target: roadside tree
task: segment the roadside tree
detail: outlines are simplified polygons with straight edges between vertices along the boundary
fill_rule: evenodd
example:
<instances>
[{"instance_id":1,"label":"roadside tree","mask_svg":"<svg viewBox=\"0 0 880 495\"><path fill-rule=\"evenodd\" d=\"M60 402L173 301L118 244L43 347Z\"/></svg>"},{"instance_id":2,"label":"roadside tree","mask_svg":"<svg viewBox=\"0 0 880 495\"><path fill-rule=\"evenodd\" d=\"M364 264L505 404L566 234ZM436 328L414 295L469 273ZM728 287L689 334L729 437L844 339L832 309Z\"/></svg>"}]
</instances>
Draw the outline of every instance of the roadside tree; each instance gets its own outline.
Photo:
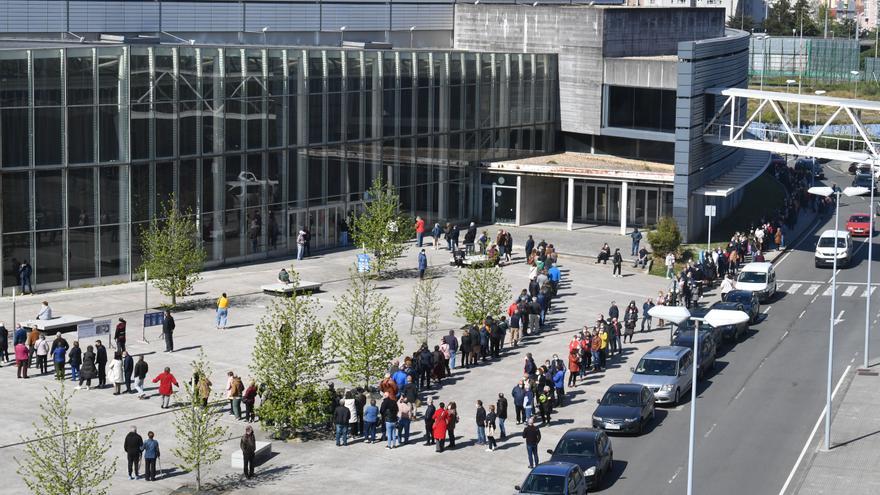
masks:
<instances>
[{"instance_id":1,"label":"roadside tree","mask_svg":"<svg viewBox=\"0 0 880 495\"><path fill-rule=\"evenodd\" d=\"M440 284L435 278L435 269L427 268L424 279L418 280L412 294L410 310L413 319L410 331L415 334L416 329L416 319L418 323L417 329L424 333L424 342L427 344L429 340L429 334L436 329L440 314L438 289Z\"/></svg>"}]
</instances>

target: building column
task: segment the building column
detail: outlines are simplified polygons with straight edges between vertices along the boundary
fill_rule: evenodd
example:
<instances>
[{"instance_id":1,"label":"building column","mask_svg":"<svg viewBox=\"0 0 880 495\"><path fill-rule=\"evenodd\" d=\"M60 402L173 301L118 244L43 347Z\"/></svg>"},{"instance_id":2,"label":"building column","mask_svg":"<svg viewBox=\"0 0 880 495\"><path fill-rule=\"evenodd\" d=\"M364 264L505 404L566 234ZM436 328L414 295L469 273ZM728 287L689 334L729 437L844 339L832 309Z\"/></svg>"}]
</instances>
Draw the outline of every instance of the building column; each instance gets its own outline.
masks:
<instances>
[{"instance_id":1,"label":"building column","mask_svg":"<svg viewBox=\"0 0 880 495\"><path fill-rule=\"evenodd\" d=\"M568 178L567 201L567 206L566 210L567 218L567 230L569 231L573 230L574 208L574 195L575 187L573 178Z\"/></svg>"},{"instance_id":2,"label":"building column","mask_svg":"<svg viewBox=\"0 0 880 495\"><path fill-rule=\"evenodd\" d=\"M620 214L620 235L626 235L627 220L628 188L628 183L624 181L621 186L621 192L619 212Z\"/></svg>"}]
</instances>

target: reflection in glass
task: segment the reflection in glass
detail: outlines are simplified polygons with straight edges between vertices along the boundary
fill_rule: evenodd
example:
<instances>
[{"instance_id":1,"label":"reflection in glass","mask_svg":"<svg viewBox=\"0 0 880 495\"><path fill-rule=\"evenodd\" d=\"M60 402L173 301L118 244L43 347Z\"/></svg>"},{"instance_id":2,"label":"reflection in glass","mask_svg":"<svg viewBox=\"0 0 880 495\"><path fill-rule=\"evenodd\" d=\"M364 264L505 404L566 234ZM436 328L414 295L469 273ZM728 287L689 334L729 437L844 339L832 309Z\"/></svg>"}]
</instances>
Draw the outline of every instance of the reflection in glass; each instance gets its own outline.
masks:
<instances>
[{"instance_id":1,"label":"reflection in glass","mask_svg":"<svg viewBox=\"0 0 880 495\"><path fill-rule=\"evenodd\" d=\"M128 246L121 240L120 231L126 227L119 226L100 227L100 276L105 277L123 274L127 269L127 260Z\"/></svg>"},{"instance_id":2,"label":"reflection in glass","mask_svg":"<svg viewBox=\"0 0 880 495\"><path fill-rule=\"evenodd\" d=\"M35 196L36 213L35 217L36 229L39 230L63 227L62 206L62 170L52 170L50 171L38 171L35 175Z\"/></svg>"},{"instance_id":3,"label":"reflection in glass","mask_svg":"<svg viewBox=\"0 0 880 495\"><path fill-rule=\"evenodd\" d=\"M26 260L32 262L30 251L31 234L26 233L24 234L6 234L2 236L3 248L2 272L3 274L3 287L20 286L20 280L18 275L20 265Z\"/></svg>"},{"instance_id":4,"label":"reflection in glass","mask_svg":"<svg viewBox=\"0 0 880 495\"><path fill-rule=\"evenodd\" d=\"M51 107L49 108L34 108L34 157L36 165L57 165L62 163L62 148L63 137L61 132L62 126L62 107Z\"/></svg>"},{"instance_id":5,"label":"reflection in glass","mask_svg":"<svg viewBox=\"0 0 880 495\"><path fill-rule=\"evenodd\" d=\"M69 230L69 237L68 241L69 251L69 275L71 280L94 278L96 274L95 228L78 228Z\"/></svg>"},{"instance_id":6,"label":"reflection in glass","mask_svg":"<svg viewBox=\"0 0 880 495\"><path fill-rule=\"evenodd\" d=\"M31 203L30 199L29 174L26 172L17 172L15 173L4 173L2 182L2 196L0 196L3 202L2 214L3 226L3 231L8 232L25 231L30 230L30 207Z\"/></svg>"},{"instance_id":7,"label":"reflection in glass","mask_svg":"<svg viewBox=\"0 0 880 495\"><path fill-rule=\"evenodd\" d=\"M94 207L95 203L94 178L94 168L72 168L68 171L67 186L68 212L68 225L71 227L78 227L94 225L95 221Z\"/></svg>"},{"instance_id":8,"label":"reflection in glass","mask_svg":"<svg viewBox=\"0 0 880 495\"><path fill-rule=\"evenodd\" d=\"M64 245L64 231L60 230L52 230L35 233L36 243L36 249L35 258L32 263L34 275L34 284L61 282L64 281L64 255L63 251Z\"/></svg>"},{"instance_id":9,"label":"reflection in glass","mask_svg":"<svg viewBox=\"0 0 880 495\"><path fill-rule=\"evenodd\" d=\"M120 172L120 167L112 166L110 167L102 167L99 169L100 185L100 207L101 215L100 220L101 224L112 224L120 222L120 213L124 208L123 202L125 197L124 193L126 190L124 182Z\"/></svg>"}]
</instances>

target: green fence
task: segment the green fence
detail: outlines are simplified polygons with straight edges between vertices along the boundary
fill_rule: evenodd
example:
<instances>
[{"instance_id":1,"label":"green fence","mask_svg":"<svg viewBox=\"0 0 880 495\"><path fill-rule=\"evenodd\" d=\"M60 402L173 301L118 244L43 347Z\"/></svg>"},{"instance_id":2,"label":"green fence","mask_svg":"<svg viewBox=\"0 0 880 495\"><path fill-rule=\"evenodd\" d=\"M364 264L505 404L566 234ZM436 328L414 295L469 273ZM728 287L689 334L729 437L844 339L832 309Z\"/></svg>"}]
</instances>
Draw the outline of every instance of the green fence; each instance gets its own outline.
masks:
<instances>
[{"instance_id":1,"label":"green fence","mask_svg":"<svg viewBox=\"0 0 880 495\"><path fill-rule=\"evenodd\" d=\"M750 73L751 77L790 77L807 78L827 82L852 81L852 70L859 70L859 53L857 41L850 39L836 39L785 37L775 37L756 35L751 38L750 47Z\"/></svg>"}]
</instances>

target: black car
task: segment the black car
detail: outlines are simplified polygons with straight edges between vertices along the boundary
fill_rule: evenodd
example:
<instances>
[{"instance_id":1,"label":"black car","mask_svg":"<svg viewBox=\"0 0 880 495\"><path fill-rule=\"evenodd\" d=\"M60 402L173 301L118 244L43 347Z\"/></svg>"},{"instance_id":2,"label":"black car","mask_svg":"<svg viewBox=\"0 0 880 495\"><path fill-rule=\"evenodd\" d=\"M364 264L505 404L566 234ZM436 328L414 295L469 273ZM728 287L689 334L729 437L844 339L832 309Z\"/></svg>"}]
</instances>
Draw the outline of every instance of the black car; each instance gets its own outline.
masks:
<instances>
[{"instance_id":1,"label":"black car","mask_svg":"<svg viewBox=\"0 0 880 495\"><path fill-rule=\"evenodd\" d=\"M739 303L743 305L744 310L750 317L749 324L756 323L760 314L760 304L758 296L754 292L745 290L733 290L728 292L723 302Z\"/></svg>"},{"instance_id":2,"label":"black car","mask_svg":"<svg viewBox=\"0 0 880 495\"><path fill-rule=\"evenodd\" d=\"M576 464L582 468L590 489L594 489L600 485L605 477L611 470L613 466L613 451L610 440L604 431L590 428L574 428L567 431L559 441L554 449L546 451L551 455L550 462L563 462Z\"/></svg>"},{"instance_id":3,"label":"black car","mask_svg":"<svg viewBox=\"0 0 880 495\"><path fill-rule=\"evenodd\" d=\"M703 331L705 324L701 324L699 336L698 368L697 373L698 379L702 379L708 370L714 369L717 347L716 340L710 332ZM680 329L675 335L671 345L689 348L694 348L694 337L695 333L693 328Z\"/></svg>"},{"instance_id":4,"label":"black car","mask_svg":"<svg viewBox=\"0 0 880 495\"><path fill-rule=\"evenodd\" d=\"M749 321L747 320L739 324L733 325L728 325L720 326L719 329L724 339L729 340L739 340L748 333ZM713 304L710 309L728 310L735 311L740 311L748 314L748 312L743 304L734 302L727 301L721 302L720 301Z\"/></svg>"},{"instance_id":5,"label":"black car","mask_svg":"<svg viewBox=\"0 0 880 495\"><path fill-rule=\"evenodd\" d=\"M710 309L706 308L695 308L691 310L691 315L692 319L687 320L676 328L675 333L676 334L683 331L689 331L693 332L695 321L694 319L703 319ZM701 322L700 329L700 333L706 333L711 336L715 344L716 349L722 345L723 341L723 336L720 329L712 326L705 322ZM670 345L675 345L677 344L670 343ZM692 348L692 344L688 347ZM673 339L676 337L673 334Z\"/></svg>"},{"instance_id":6,"label":"black car","mask_svg":"<svg viewBox=\"0 0 880 495\"><path fill-rule=\"evenodd\" d=\"M655 415L655 399L653 393L648 387L638 384L625 383L613 385L607 390L602 399L597 401L599 405L592 415L592 423L594 428L606 430L608 432L631 432L639 434L643 432L645 425L652 421Z\"/></svg>"},{"instance_id":7,"label":"black car","mask_svg":"<svg viewBox=\"0 0 880 495\"><path fill-rule=\"evenodd\" d=\"M877 181L873 181L872 177L870 172L868 173L856 173L856 174L852 182L852 187L864 187L869 191L863 194L869 194L872 187L872 181L873 183L875 194L877 191Z\"/></svg>"}]
</instances>

